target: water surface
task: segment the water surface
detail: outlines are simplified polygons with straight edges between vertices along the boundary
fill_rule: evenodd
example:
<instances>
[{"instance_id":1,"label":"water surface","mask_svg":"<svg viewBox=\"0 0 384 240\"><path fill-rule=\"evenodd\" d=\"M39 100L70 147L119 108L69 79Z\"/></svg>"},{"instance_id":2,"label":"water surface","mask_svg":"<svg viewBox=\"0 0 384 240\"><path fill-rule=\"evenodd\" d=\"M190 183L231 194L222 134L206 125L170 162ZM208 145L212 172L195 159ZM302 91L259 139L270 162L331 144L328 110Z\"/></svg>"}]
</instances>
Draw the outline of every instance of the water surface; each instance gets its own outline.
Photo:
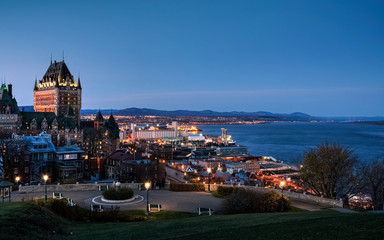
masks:
<instances>
[{"instance_id":1,"label":"water surface","mask_svg":"<svg viewBox=\"0 0 384 240\"><path fill-rule=\"evenodd\" d=\"M360 160L365 161L371 161L378 158L384 158L384 126L367 124L345 123L267 123L269 124L247 125L200 125L199 128L203 130L204 135L221 135L221 128L227 128L228 132L237 143L248 147L249 152L254 155L271 156L283 161L291 162L302 156L304 152L326 141L330 143L336 143L351 149Z\"/></svg>"}]
</instances>

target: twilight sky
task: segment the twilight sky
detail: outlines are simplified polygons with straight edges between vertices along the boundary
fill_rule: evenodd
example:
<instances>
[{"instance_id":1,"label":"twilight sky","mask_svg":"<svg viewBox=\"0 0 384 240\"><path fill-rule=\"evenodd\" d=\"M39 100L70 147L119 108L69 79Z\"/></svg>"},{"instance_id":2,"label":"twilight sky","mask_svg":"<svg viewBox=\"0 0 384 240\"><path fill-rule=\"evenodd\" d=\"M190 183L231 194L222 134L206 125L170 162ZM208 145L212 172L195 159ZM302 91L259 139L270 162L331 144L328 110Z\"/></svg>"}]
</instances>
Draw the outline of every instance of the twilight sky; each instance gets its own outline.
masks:
<instances>
[{"instance_id":1,"label":"twilight sky","mask_svg":"<svg viewBox=\"0 0 384 240\"><path fill-rule=\"evenodd\" d=\"M318 116L384 116L384 1L360 0L331 1L243 0L226 0L86 1L25 1L1 0L0 5L0 78L14 85L14 93L20 105L33 105L33 88L35 78L41 79L49 65L51 53L54 59L61 61L64 50L67 65L75 78L80 73L83 90L83 108L115 108L142 107L169 110L183 109L192 110L241 111L264 111L287 113L299 111Z\"/></svg>"}]
</instances>

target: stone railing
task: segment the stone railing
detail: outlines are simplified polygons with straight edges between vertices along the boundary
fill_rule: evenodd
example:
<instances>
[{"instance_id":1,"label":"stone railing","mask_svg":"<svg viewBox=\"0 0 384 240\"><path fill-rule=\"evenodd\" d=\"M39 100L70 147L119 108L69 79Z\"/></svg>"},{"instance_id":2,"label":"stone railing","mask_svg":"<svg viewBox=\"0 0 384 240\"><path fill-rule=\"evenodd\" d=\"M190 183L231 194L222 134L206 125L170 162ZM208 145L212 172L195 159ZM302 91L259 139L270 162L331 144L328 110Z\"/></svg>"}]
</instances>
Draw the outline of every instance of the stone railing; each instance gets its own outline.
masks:
<instances>
[{"instance_id":1,"label":"stone railing","mask_svg":"<svg viewBox=\"0 0 384 240\"><path fill-rule=\"evenodd\" d=\"M52 192L60 192L81 191L99 191L106 188L106 186L110 187L115 186L112 184L100 183L97 183L93 184L48 184L47 187L47 191ZM24 186L19 185L19 192L21 193L25 193L44 192L45 190L45 185L42 185L38 184L40 185ZM119 186L122 187L128 187L134 189L139 189L139 186L143 185L141 184L143 183L123 183Z\"/></svg>"},{"instance_id":2,"label":"stone railing","mask_svg":"<svg viewBox=\"0 0 384 240\"><path fill-rule=\"evenodd\" d=\"M316 196L303 193L299 193L288 190L284 190L278 189L268 188L253 186L245 186L241 185L240 187L251 190L263 192L267 192L272 190L277 192L278 193L283 193L283 194L291 199L296 200L300 200L302 201L315 203L327 206L336 207L343 207L343 203L342 200L338 200L321 197ZM232 185L224 185L210 184L210 190L212 191L216 191L218 186L223 186L223 187L227 186L229 187ZM206 184L206 191L208 188L208 184Z\"/></svg>"}]
</instances>

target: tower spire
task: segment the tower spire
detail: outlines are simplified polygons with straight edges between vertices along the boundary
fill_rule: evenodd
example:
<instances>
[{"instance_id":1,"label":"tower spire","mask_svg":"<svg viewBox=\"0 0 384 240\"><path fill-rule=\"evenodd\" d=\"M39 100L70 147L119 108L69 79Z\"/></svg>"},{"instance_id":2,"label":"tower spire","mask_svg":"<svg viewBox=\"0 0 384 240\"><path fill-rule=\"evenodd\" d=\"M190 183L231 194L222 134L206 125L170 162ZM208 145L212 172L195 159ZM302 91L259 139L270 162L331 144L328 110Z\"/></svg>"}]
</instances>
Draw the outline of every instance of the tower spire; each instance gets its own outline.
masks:
<instances>
[{"instance_id":1,"label":"tower spire","mask_svg":"<svg viewBox=\"0 0 384 240\"><path fill-rule=\"evenodd\" d=\"M52 64L52 54L51 52L50 64Z\"/></svg>"},{"instance_id":2,"label":"tower spire","mask_svg":"<svg viewBox=\"0 0 384 240\"><path fill-rule=\"evenodd\" d=\"M64 63L64 49L63 52L63 56L62 60Z\"/></svg>"},{"instance_id":3,"label":"tower spire","mask_svg":"<svg viewBox=\"0 0 384 240\"><path fill-rule=\"evenodd\" d=\"M38 90L37 79L35 79L35 83L34 90Z\"/></svg>"}]
</instances>

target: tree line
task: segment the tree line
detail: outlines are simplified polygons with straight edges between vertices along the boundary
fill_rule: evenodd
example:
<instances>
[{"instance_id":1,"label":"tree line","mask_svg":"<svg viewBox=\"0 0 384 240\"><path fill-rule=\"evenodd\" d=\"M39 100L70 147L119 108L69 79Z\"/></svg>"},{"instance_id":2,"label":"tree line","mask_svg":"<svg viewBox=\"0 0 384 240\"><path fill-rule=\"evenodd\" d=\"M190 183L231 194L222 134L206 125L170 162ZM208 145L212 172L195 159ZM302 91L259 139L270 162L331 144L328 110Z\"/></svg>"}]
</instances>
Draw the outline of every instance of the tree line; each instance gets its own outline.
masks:
<instances>
[{"instance_id":1,"label":"tree line","mask_svg":"<svg viewBox=\"0 0 384 240\"><path fill-rule=\"evenodd\" d=\"M384 159L367 162L362 162L358 160L351 149L342 146L338 144L331 144L326 142L310 150L305 153L301 163L300 173L300 177L304 185L318 195L330 198L335 198L342 199L346 206L351 197L358 196L370 195L372 199L372 205L376 210L383 209L384 199Z\"/></svg>"}]
</instances>

